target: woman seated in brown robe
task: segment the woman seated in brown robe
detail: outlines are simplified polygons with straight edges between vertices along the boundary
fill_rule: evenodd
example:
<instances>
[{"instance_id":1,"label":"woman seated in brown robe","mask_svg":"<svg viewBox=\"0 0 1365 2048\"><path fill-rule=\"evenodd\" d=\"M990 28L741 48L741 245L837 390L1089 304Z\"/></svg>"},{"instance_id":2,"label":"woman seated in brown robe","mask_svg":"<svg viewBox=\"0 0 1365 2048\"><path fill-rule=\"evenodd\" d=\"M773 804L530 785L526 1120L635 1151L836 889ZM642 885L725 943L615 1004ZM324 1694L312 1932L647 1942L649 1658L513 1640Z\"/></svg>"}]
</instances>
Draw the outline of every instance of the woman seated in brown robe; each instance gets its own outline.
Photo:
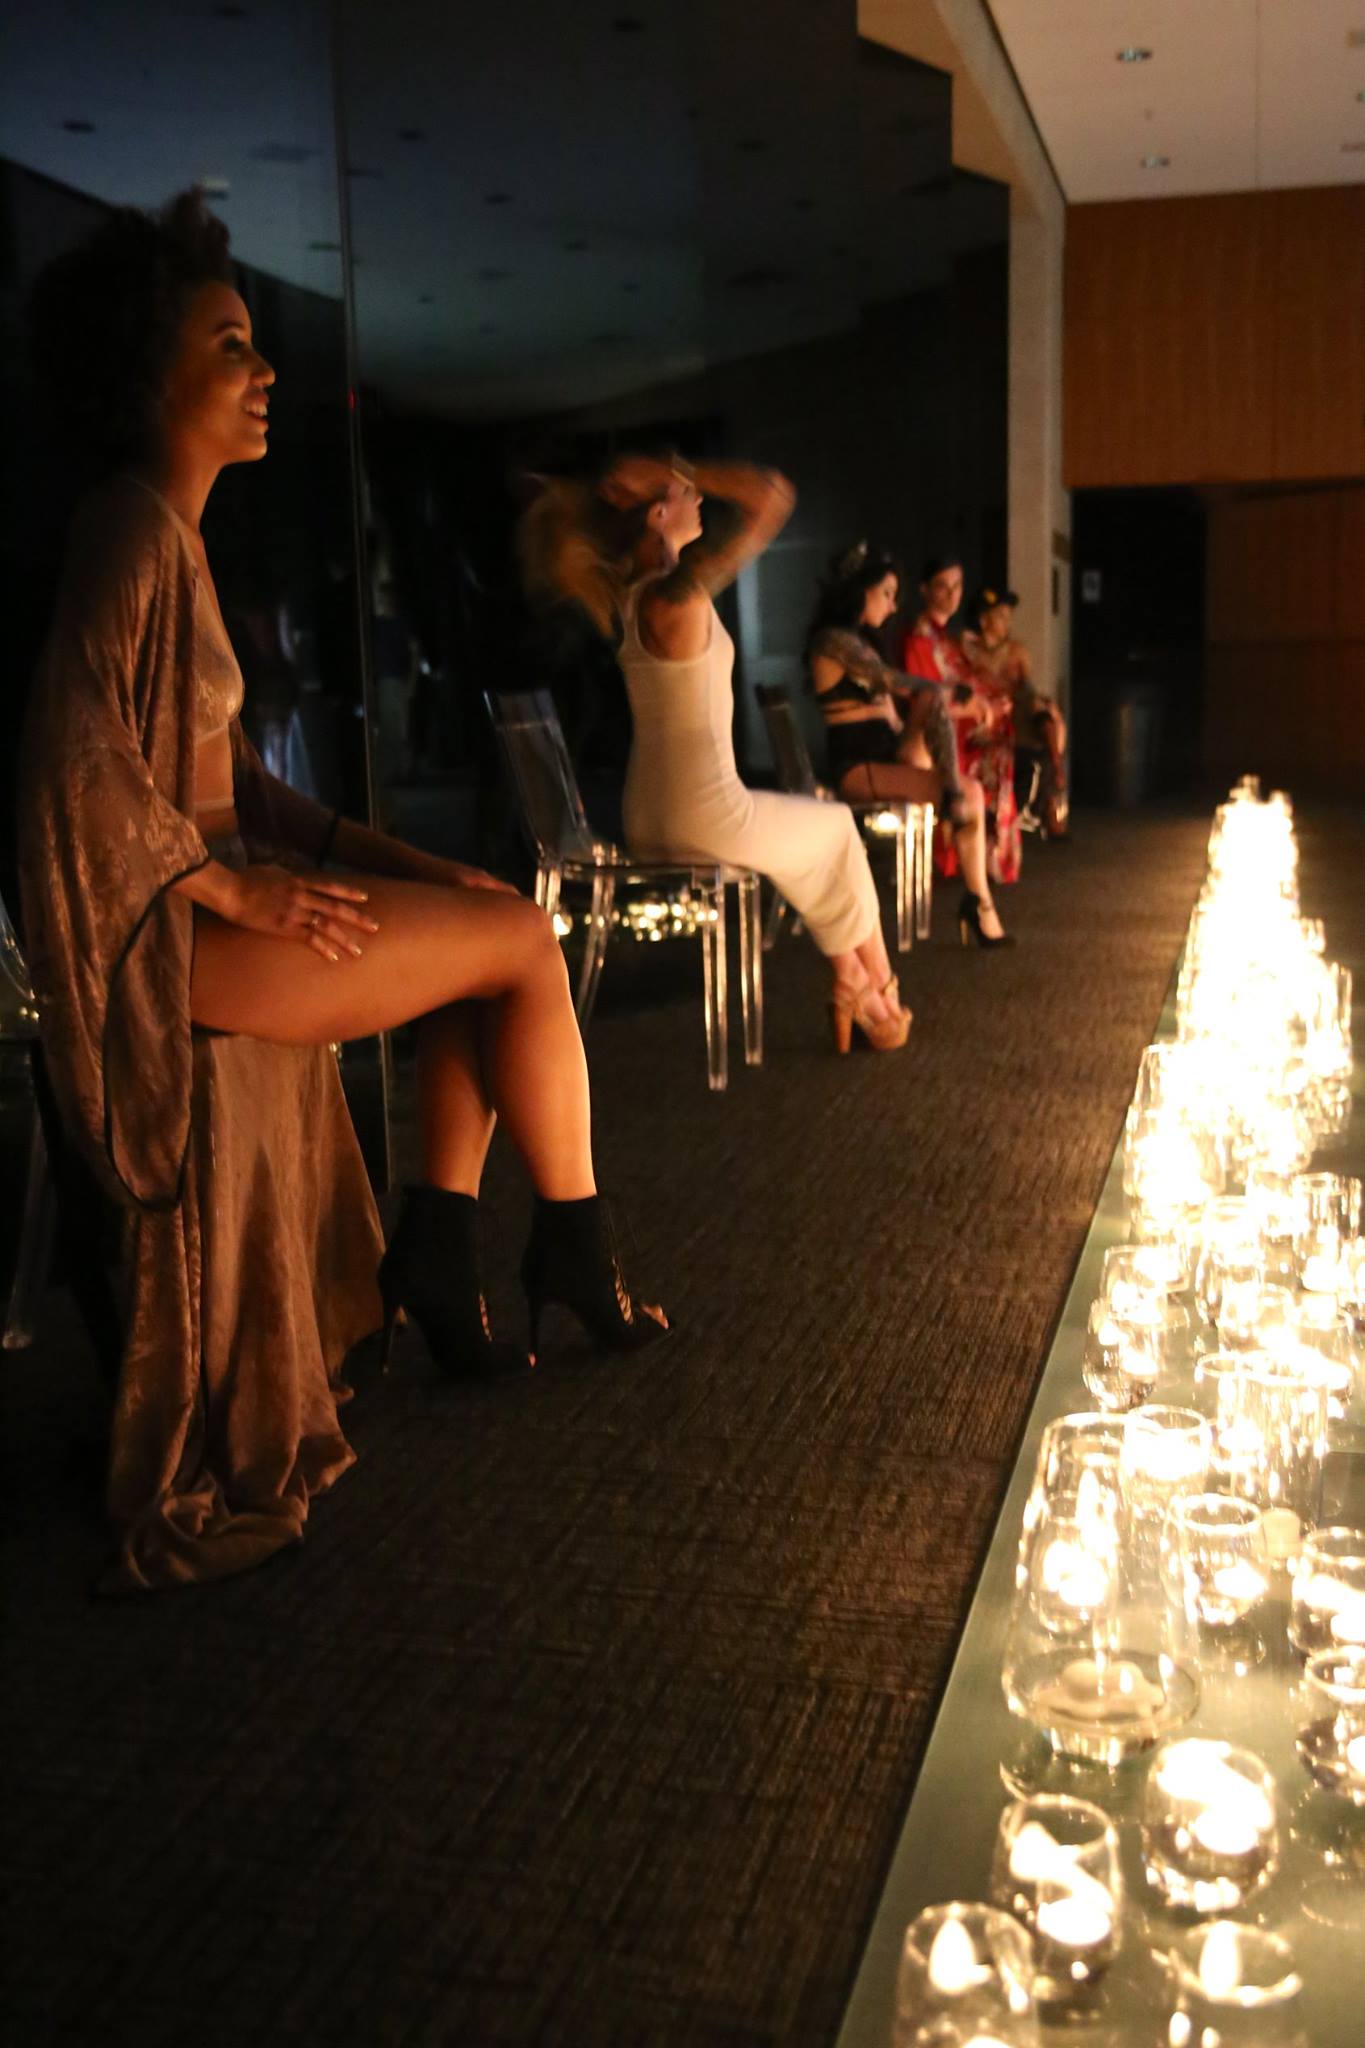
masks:
<instances>
[{"instance_id":1,"label":"woman seated in brown robe","mask_svg":"<svg viewBox=\"0 0 1365 2048\"><path fill-rule=\"evenodd\" d=\"M24 743L20 829L21 900L48 1074L68 1133L123 1208L125 1344L113 1423L109 1500L121 1543L113 1584L144 1589L216 1577L254 1564L300 1536L310 1502L354 1461L337 1416L343 1358L356 1339L407 1309L447 1372L487 1378L527 1370L533 1358L489 1331L477 1266L477 1193L496 1114L501 1115L537 1189L536 1214L521 1269L533 1330L547 1301L568 1305L601 1343L625 1350L661 1337L666 1319L634 1302L621 1275L610 1218L594 1184L586 1065L559 947L549 919L505 884L331 815L268 774L240 730L241 678L222 620L198 525L219 470L266 454L272 369L255 348L247 308L233 285L226 229L186 193L156 218L121 209L41 278L33 304L35 357L80 462L102 479L74 519L57 610L33 690ZM386 1251L329 1046L415 1021L423 1166Z\"/></svg>"}]
</instances>

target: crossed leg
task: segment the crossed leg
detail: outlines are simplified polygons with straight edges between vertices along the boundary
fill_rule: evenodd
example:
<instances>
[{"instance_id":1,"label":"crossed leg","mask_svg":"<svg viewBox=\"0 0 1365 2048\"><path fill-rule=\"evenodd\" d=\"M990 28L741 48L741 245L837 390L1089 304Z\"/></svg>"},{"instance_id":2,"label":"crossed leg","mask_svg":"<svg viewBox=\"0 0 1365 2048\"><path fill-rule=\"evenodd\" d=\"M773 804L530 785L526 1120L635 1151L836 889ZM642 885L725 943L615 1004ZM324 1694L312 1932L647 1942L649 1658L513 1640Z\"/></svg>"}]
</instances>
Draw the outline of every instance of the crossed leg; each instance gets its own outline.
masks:
<instances>
[{"instance_id":1,"label":"crossed leg","mask_svg":"<svg viewBox=\"0 0 1365 2048\"><path fill-rule=\"evenodd\" d=\"M331 963L298 941L247 931L196 908L191 1018L206 1027L288 1044L323 1044L366 1036L418 1019L418 1077L426 1178L455 1192L476 1193L496 1114L501 1116L540 1194L554 1201L594 1194L587 1068L561 952L550 921L534 904L511 894L367 877L368 910L380 928L365 939L363 956Z\"/></svg>"}]
</instances>

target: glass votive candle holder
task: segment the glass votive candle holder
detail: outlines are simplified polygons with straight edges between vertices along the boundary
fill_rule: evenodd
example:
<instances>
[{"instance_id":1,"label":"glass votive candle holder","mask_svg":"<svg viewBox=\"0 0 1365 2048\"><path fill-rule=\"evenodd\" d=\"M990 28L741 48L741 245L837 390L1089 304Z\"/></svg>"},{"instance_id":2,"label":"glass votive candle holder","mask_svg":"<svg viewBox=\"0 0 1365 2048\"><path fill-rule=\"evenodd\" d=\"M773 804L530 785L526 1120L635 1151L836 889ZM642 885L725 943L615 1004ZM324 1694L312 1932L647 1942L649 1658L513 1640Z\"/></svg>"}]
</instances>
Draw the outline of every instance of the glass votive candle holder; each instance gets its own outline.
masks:
<instances>
[{"instance_id":1,"label":"glass votive candle holder","mask_svg":"<svg viewBox=\"0 0 1365 2048\"><path fill-rule=\"evenodd\" d=\"M1148 1301L1139 1315L1118 1316L1109 1304L1099 1299L1090 1308L1082 1354L1082 1378L1087 1391L1099 1408L1118 1414L1143 1403L1155 1389L1165 1357L1164 1317L1161 1304Z\"/></svg>"},{"instance_id":2,"label":"glass votive candle holder","mask_svg":"<svg viewBox=\"0 0 1365 2048\"><path fill-rule=\"evenodd\" d=\"M1104 1977L1122 1946L1123 1891L1117 1833L1105 1813L1091 1802L1067 1795L1045 1793L1011 1803L1000 1819L992 1870L991 1897L1028 1927L1034 1941L1034 1998L1044 2019L1077 2015L1094 2010Z\"/></svg>"},{"instance_id":3,"label":"glass votive candle holder","mask_svg":"<svg viewBox=\"0 0 1365 2048\"><path fill-rule=\"evenodd\" d=\"M1033 1958L1031 1938L1015 1918L991 1906L973 1902L948 1902L923 1909L905 1933L897 1990L894 2048L1036 2048L1038 2032L1032 1988Z\"/></svg>"},{"instance_id":4,"label":"glass votive candle holder","mask_svg":"<svg viewBox=\"0 0 1365 2048\"><path fill-rule=\"evenodd\" d=\"M1275 1788L1272 1775L1255 1754L1220 1741L1193 1738L1164 1743L1153 1756L1145 1789L1141 1824L1145 1874L1167 1906L1202 1914L1234 1912L1266 1882L1277 1868L1279 1851Z\"/></svg>"},{"instance_id":5,"label":"glass votive candle holder","mask_svg":"<svg viewBox=\"0 0 1365 2048\"><path fill-rule=\"evenodd\" d=\"M1227 1920L1217 1920L1178 1937L1164 1953L1173 2003L1165 2038L1172 2048L1268 2048L1304 2048L1301 1979L1288 1944L1279 1935Z\"/></svg>"},{"instance_id":6,"label":"glass votive candle holder","mask_svg":"<svg viewBox=\"0 0 1365 2048\"><path fill-rule=\"evenodd\" d=\"M1290 1356L1298 1355L1305 1368L1321 1381L1327 1393L1329 1420L1343 1420L1355 1402L1360 1378L1362 1345L1350 1313L1340 1305L1336 1292L1303 1296L1296 1305L1295 1339L1282 1348Z\"/></svg>"},{"instance_id":7,"label":"glass votive candle holder","mask_svg":"<svg viewBox=\"0 0 1365 2048\"><path fill-rule=\"evenodd\" d=\"M1221 1392L1223 1379L1234 1380L1250 1360L1261 1354L1215 1350L1197 1354L1193 1363L1190 1399L1190 1405L1216 1425L1224 1397ZM1217 1471L1218 1447L1215 1439L1212 1470Z\"/></svg>"},{"instance_id":8,"label":"glass votive candle holder","mask_svg":"<svg viewBox=\"0 0 1365 2048\"><path fill-rule=\"evenodd\" d=\"M1266 1278L1264 1255L1264 1212L1261 1205L1243 1196L1222 1196L1208 1202L1190 1226L1197 1247L1194 1265L1194 1285L1197 1304L1206 1322L1217 1323L1225 1272L1244 1278L1252 1275L1259 1285Z\"/></svg>"},{"instance_id":9,"label":"glass votive candle holder","mask_svg":"<svg viewBox=\"0 0 1365 2048\"><path fill-rule=\"evenodd\" d=\"M1170 1259L1159 1246L1126 1244L1110 1248L1104 1255L1097 1299L1108 1303L1118 1317L1125 1318L1136 1308L1140 1313L1149 1304L1154 1305L1157 1317L1163 1316L1172 1283Z\"/></svg>"},{"instance_id":10,"label":"glass votive candle holder","mask_svg":"<svg viewBox=\"0 0 1365 2048\"><path fill-rule=\"evenodd\" d=\"M1157 1404L1137 1407L1125 1416L1120 1469L1125 1503L1131 1517L1140 1522L1161 1522L1177 1496L1203 1491L1212 1447L1212 1430L1207 1420L1193 1409Z\"/></svg>"},{"instance_id":11,"label":"glass votive candle holder","mask_svg":"<svg viewBox=\"0 0 1365 2048\"><path fill-rule=\"evenodd\" d=\"M1222 1487L1261 1506L1277 1519L1268 1530L1273 1558L1294 1553L1300 1528L1317 1521L1327 1429L1327 1394L1322 1384L1297 1361L1269 1355L1248 1360L1241 1374L1224 1377L1219 1386L1219 1413L1215 1426L1215 1458Z\"/></svg>"},{"instance_id":12,"label":"glass votive candle holder","mask_svg":"<svg viewBox=\"0 0 1365 2048\"><path fill-rule=\"evenodd\" d=\"M1353 1806L1365 1806L1365 1647L1353 1646L1320 1651L1309 1656L1305 1665L1302 1695L1304 1717L1296 1737L1296 1749L1306 1769L1319 1786L1350 1801Z\"/></svg>"},{"instance_id":13,"label":"glass votive candle holder","mask_svg":"<svg viewBox=\"0 0 1365 2048\"><path fill-rule=\"evenodd\" d=\"M1294 1252L1300 1283L1307 1292L1334 1292L1337 1288L1342 1246L1359 1232L1361 1211L1361 1182L1358 1178L1330 1173L1307 1173L1296 1176L1293 1185L1298 1204Z\"/></svg>"},{"instance_id":14,"label":"glass votive candle holder","mask_svg":"<svg viewBox=\"0 0 1365 2048\"><path fill-rule=\"evenodd\" d=\"M1240 1275L1234 1279L1225 1275L1217 1320L1220 1344L1227 1349L1268 1349L1291 1341L1295 1327L1296 1304L1292 1290L1286 1286Z\"/></svg>"},{"instance_id":15,"label":"glass votive candle holder","mask_svg":"<svg viewBox=\"0 0 1365 2048\"><path fill-rule=\"evenodd\" d=\"M1075 1411L1053 1419L1045 1426L1040 1438L1031 1499L1041 1505L1060 1496L1078 1494L1087 1474L1117 1497L1120 1490L1119 1467L1122 1445L1122 1417L1102 1411ZM1026 1522L1035 1518L1026 1512Z\"/></svg>"},{"instance_id":16,"label":"glass votive candle holder","mask_svg":"<svg viewBox=\"0 0 1365 2048\"><path fill-rule=\"evenodd\" d=\"M1365 1646L1365 1529L1337 1526L1313 1530L1304 1539L1293 1573L1289 1634L1295 1648L1306 1655L1337 1648Z\"/></svg>"},{"instance_id":17,"label":"glass votive candle holder","mask_svg":"<svg viewBox=\"0 0 1365 2048\"><path fill-rule=\"evenodd\" d=\"M1162 1535L1162 1566L1164 1575L1193 1623L1219 1634L1235 1631L1255 1613L1270 1589L1271 1573L1267 1537L1261 1512L1255 1504L1216 1492L1178 1496L1168 1511Z\"/></svg>"}]
</instances>

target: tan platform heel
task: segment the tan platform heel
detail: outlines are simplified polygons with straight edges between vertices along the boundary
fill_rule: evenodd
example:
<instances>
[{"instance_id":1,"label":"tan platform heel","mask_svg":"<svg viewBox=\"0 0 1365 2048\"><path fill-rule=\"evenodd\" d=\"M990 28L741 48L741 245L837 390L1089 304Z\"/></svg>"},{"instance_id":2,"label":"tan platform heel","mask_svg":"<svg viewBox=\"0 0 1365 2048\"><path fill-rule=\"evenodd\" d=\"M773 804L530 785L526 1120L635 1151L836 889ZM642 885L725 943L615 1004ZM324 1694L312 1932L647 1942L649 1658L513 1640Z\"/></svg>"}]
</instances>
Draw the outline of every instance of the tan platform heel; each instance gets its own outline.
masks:
<instances>
[{"instance_id":1,"label":"tan platform heel","mask_svg":"<svg viewBox=\"0 0 1365 2048\"><path fill-rule=\"evenodd\" d=\"M868 1049L881 1052L899 1049L907 1042L913 1014L900 1003L898 985L893 974L879 992L884 997L895 1000L897 1014L890 1018L873 1018L866 1014L867 991L863 989L840 989L830 1000L829 1006L835 1050L842 1055L851 1049L855 1025Z\"/></svg>"}]
</instances>

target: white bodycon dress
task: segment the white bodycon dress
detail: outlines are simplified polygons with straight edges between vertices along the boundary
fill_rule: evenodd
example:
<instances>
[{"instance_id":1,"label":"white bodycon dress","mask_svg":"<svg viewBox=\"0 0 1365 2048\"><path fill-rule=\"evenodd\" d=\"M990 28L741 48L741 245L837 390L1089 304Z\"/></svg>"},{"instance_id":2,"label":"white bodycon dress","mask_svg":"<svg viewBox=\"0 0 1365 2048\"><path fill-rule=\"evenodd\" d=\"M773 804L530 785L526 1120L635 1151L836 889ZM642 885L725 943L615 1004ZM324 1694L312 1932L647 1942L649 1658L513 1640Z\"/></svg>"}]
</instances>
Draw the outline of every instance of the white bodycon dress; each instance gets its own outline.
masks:
<instances>
[{"instance_id":1,"label":"white bodycon dress","mask_svg":"<svg viewBox=\"0 0 1365 2048\"><path fill-rule=\"evenodd\" d=\"M634 730L622 802L628 848L642 857L697 856L759 871L769 877L806 923L818 948L827 955L849 951L872 935L880 920L879 906L866 852L852 812L842 803L748 789L738 777L732 746L734 644L712 605L708 649L693 659L665 659L646 650L638 634L637 613L641 584L629 593L624 610L624 640L617 654L627 683Z\"/></svg>"}]
</instances>

